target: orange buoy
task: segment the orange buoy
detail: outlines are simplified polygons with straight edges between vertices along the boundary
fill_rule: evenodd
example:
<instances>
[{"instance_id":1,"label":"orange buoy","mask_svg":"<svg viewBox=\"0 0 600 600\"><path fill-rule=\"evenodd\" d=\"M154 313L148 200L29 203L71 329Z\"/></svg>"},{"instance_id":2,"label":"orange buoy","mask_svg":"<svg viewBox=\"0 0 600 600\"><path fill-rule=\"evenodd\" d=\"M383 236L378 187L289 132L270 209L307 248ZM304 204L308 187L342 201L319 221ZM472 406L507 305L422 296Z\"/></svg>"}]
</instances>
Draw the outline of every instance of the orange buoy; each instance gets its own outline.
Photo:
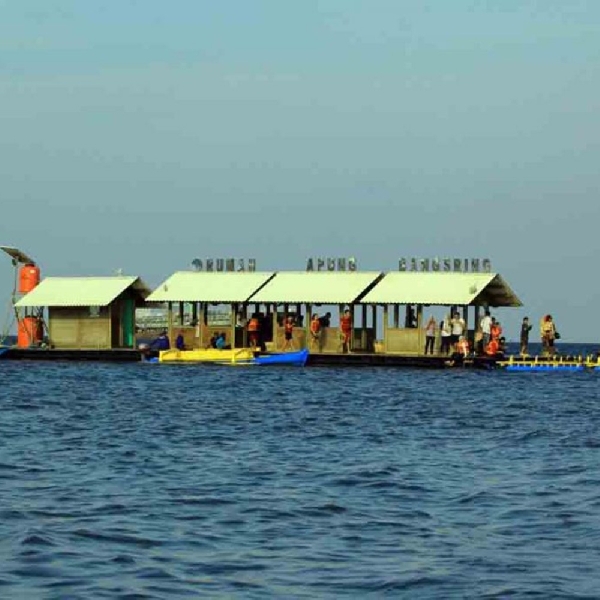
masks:
<instances>
[{"instance_id":1,"label":"orange buoy","mask_svg":"<svg viewBox=\"0 0 600 600\"><path fill-rule=\"evenodd\" d=\"M26 316L18 322L17 346L20 348L27 348L33 345L39 344L43 338L43 327L40 319L34 316Z\"/></svg>"},{"instance_id":2,"label":"orange buoy","mask_svg":"<svg viewBox=\"0 0 600 600\"><path fill-rule=\"evenodd\" d=\"M28 263L21 267L19 274L19 284L18 289L19 293L25 294L33 290L40 282L40 268L34 264Z\"/></svg>"}]
</instances>

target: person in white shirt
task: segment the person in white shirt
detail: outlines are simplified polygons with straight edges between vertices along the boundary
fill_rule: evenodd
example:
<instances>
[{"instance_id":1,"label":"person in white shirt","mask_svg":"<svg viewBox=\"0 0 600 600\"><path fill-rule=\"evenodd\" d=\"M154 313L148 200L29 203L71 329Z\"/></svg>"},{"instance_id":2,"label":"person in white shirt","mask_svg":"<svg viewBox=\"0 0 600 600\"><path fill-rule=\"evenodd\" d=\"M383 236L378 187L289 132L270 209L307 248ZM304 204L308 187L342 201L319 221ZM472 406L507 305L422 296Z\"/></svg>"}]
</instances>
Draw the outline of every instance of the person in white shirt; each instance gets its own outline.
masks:
<instances>
[{"instance_id":1,"label":"person in white shirt","mask_svg":"<svg viewBox=\"0 0 600 600\"><path fill-rule=\"evenodd\" d=\"M451 342L452 346L456 345L461 337L464 333L466 325L464 319L461 318L459 313L455 312L452 320L451 321Z\"/></svg>"},{"instance_id":2,"label":"person in white shirt","mask_svg":"<svg viewBox=\"0 0 600 600\"><path fill-rule=\"evenodd\" d=\"M491 329L492 319L489 310L486 310L484 316L480 322L480 327L483 337L483 347L486 348L490 340Z\"/></svg>"}]
</instances>

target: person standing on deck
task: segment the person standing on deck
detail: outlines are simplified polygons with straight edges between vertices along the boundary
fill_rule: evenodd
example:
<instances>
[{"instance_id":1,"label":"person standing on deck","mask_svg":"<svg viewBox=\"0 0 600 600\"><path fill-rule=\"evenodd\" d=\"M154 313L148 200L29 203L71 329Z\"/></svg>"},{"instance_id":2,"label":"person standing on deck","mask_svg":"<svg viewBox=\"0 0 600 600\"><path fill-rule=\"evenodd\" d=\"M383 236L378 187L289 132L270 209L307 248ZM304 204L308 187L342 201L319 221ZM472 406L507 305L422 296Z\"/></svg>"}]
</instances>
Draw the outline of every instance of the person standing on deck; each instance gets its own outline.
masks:
<instances>
[{"instance_id":1,"label":"person standing on deck","mask_svg":"<svg viewBox=\"0 0 600 600\"><path fill-rule=\"evenodd\" d=\"M490 329L490 338L492 339L499 340L502 334L502 328L500 322L496 321L496 319L492 317L492 321Z\"/></svg>"},{"instance_id":2,"label":"person standing on deck","mask_svg":"<svg viewBox=\"0 0 600 600\"><path fill-rule=\"evenodd\" d=\"M557 337L556 328L551 315L545 315L542 319L540 325L540 330L543 352L548 355L554 355L556 351L554 344Z\"/></svg>"},{"instance_id":3,"label":"person standing on deck","mask_svg":"<svg viewBox=\"0 0 600 600\"><path fill-rule=\"evenodd\" d=\"M436 321L432 314L429 319L425 327L425 333L426 341L425 345L424 354L427 355L428 351L432 356L434 352L434 346L436 331Z\"/></svg>"},{"instance_id":4,"label":"person standing on deck","mask_svg":"<svg viewBox=\"0 0 600 600\"><path fill-rule=\"evenodd\" d=\"M490 340L491 336L491 330L492 320L489 309L486 309L484 317L480 320L480 328L482 333L483 339L482 337L483 343L483 348L486 348Z\"/></svg>"},{"instance_id":5,"label":"person standing on deck","mask_svg":"<svg viewBox=\"0 0 600 600\"><path fill-rule=\"evenodd\" d=\"M340 335L342 346L342 353L351 353L351 344L352 328L353 326L351 313L349 309L346 309L340 319Z\"/></svg>"},{"instance_id":6,"label":"person standing on deck","mask_svg":"<svg viewBox=\"0 0 600 600\"><path fill-rule=\"evenodd\" d=\"M521 356L527 356L528 354L529 333L532 329L532 325L530 325L528 317L524 317L522 322L520 336L520 352Z\"/></svg>"},{"instance_id":7,"label":"person standing on deck","mask_svg":"<svg viewBox=\"0 0 600 600\"><path fill-rule=\"evenodd\" d=\"M312 317L310 325L311 343L312 348L316 347L320 352L320 343L321 323L318 314L314 313Z\"/></svg>"},{"instance_id":8,"label":"person standing on deck","mask_svg":"<svg viewBox=\"0 0 600 600\"><path fill-rule=\"evenodd\" d=\"M257 313L254 313L248 323L249 345L255 350L257 346L259 341L259 336L260 324Z\"/></svg>"},{"instance_id":9,"label":"person standing on deck","mask_svg":"<svg viewBox=\"0 0 600 600\"><path fill-rule=\"evenodd\" d=\"M451 339L451 330L450 315L446 314L443 320L440 325L440 334L441 338L440 353L448 355L450 351Z\"/></svg>"},{"instance_id":10,"label":"person standing on deck","mask_svg":"<svg viewBox=\"0 0 600 600\"><path fill-rule=\"evenodd\" d=\"M294 350L293 341L293 337L294 321L292 317L288 316L284 324L284 340L285 340L283 349L292 351Z\"/></svg>"},{"instance_id":11,"label":"person standing on deck","mask_svg":"<svg viewBox=\"0 0 600 600\"><path fill-rule=\"evenodd\" d=\"M452 320L451 321L451 338L450 342L452 346L456 346L461 336L464 334L466 325L464 319L461 318L459 313L455 312Z\"/></svg>"},{"instance_id":12,"label":"person standing on deck","mask_svg":"<svg viewBox=\"0 0 600 600\"><path fill-rule=\"evenodd\" d=\"M321 329L329 328L330 326L331 317L331 313L329 312L328 311L325 315L319 318Z\"/></svg>"}]
</instances>

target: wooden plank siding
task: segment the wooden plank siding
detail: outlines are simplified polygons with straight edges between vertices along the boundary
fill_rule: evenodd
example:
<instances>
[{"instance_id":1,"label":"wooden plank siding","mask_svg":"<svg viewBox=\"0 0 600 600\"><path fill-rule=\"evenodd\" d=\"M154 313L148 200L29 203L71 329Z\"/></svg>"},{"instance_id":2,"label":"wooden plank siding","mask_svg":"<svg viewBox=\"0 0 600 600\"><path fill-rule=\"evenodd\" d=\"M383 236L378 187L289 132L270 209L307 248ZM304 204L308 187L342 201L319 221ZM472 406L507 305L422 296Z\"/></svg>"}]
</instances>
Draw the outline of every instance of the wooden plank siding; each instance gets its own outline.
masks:
<instances>
[{"instance_id":1,"label":"wooden plank siding","mask_svg":"<svg viewBox=\"0 0 600 600\"><path fill-rule=\"evenodd\" d=\"M66 349L106 349L111 348L111 324L109 307L99 307L99 317L90 317L90 307L49 307L49 332L50 342L55 348Z\"/></svg>"}]
</instances>

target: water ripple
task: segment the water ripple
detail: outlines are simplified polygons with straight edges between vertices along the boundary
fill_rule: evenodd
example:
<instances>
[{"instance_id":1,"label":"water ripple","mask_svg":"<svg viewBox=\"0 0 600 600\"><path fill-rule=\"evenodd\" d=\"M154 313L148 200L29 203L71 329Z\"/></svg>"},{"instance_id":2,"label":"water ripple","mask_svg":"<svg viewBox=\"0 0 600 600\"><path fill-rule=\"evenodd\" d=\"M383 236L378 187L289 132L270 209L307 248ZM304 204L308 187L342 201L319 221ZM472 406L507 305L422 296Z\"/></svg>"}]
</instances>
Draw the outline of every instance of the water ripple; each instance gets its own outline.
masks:
<instances>
[{"instance_id":1,"label":"water ripple","mask_svg":"<svg viewBox=\"0 0 600 600\"><path fill-rule=\"evenodd\" d=\"M213 597L275 598L372 597L595 598L600 584L597 566L600 555L600 409L596 375L514 377L500 372L312 369L275 370L87 364L22 364L6 362L2 364L0 432L0 548L2 597L101 598L145 599Z\"/></svg>"}]
</instances>

